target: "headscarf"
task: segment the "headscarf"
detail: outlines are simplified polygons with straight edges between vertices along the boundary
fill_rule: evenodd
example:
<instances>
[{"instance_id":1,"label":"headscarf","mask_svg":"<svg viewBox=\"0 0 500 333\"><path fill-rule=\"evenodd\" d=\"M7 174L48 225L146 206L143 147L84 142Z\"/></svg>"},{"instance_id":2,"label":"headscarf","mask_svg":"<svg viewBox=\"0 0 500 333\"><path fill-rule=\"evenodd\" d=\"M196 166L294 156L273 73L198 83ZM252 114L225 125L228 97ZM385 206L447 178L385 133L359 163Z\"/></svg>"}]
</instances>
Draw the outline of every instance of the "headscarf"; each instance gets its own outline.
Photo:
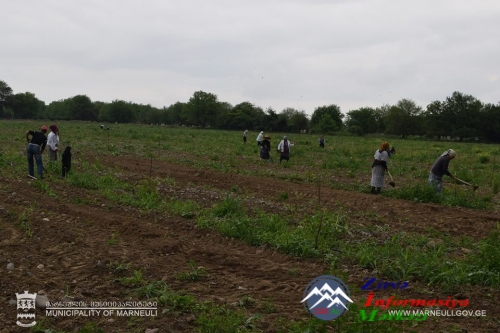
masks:
<instances>
[{"instance_id":1,"label":"headscarf","mask_svg":"<svg viewBox=\"0 0 500 333\"><path fill-rule=\"evenodd\" d=\"M455 151L453 149L449 149L445 151L441 156L445 156L447 155L451 156L455 156L457 155Z\"/></svg>"},{"instance_id":2,"label":"headscarf","mask_svg":"<svg viewBox=\"0 0 500 333\"><path fill-rule=\"evenodd\" d=\"M58 135L59 135L59 131L57 126L54 124L52 125L50 125L50 127L51 131Z\"/></svg>"}]
</instances>

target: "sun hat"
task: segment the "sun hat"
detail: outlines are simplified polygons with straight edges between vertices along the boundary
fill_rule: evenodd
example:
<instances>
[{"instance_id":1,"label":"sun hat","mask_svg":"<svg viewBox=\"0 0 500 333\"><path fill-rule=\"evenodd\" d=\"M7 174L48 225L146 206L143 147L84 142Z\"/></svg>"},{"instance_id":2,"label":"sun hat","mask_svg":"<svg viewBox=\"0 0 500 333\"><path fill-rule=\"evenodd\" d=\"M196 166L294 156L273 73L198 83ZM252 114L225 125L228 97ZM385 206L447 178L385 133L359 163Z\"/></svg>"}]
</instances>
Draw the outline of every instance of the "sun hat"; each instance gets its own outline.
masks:
<instances>
[{"instance_id":1,"label":"sun hat","mask_svg":"<svg viewBox=\"0 0 500 333\"><path fill-rule=\"evenodd\" d=\"M284 140L287 139L287 136L284 136L283 138Z\"/></svg>"},{"instance_id":2,"label":"sun hat","mask_svg":"<svg viewBox=\"0 0 500 333\"><path fill-rule=\"evenodd\" d=\"M264 139L270 139L272 138L268 135L266 135L265 134Z\"/></svg>"}]
</instances>

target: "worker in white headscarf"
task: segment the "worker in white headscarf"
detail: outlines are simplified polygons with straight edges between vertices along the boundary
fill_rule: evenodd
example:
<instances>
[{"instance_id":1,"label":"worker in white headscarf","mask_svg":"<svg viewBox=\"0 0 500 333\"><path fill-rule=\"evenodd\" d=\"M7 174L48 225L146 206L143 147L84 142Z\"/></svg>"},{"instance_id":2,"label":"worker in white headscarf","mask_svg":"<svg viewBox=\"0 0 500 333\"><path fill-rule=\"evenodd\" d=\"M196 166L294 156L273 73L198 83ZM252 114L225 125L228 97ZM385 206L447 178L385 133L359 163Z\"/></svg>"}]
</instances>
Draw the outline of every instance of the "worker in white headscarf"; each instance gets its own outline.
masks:
<instances>
[{"instance_id":1,"label":"worker in white headscarf","mask_svg":"<svg viewBox=\"0 0 500 333\"><path fill-rule=\"evenodd\" d=\"M256 140L259 147L260 146L261 146L263 138L263 136L264 132L262 130L258 135Z\"/></svg>"},{"instance_id":2,"label":"worker in white headscarf","mask_svg":"<svg viewBox=\"0 0 500 333\"><path fill-rule=\"evenodd\" d=\"M430 174L428 179L428 183L434 186L435 189L438 194L441 194L443 187L442 179L443 175L449 175L453 180L457 178L449 172L448 168L450 161L456 157L456 152L452 149L448 149L436 160L431 169Z\"/></svg>"}]
</instances>

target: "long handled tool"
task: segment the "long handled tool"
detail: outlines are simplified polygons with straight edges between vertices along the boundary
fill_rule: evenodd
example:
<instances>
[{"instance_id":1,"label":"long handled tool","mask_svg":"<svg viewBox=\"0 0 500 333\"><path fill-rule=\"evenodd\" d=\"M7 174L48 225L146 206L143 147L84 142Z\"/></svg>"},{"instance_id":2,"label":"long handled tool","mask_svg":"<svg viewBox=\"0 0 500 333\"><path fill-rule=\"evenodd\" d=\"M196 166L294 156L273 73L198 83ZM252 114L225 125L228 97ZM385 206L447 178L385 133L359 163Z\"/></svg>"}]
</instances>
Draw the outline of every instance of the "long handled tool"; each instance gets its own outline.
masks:
<instances>
[{"instance_id":1,"label":"long handled tool","mask_svg":"<svg viewBox=\"0 0 500 333\"><path fill-rule=\"evenodd\" d=\"M395 183L391 174L387 168L388 175L389 175L391 179L391 182L388 183L393 187L395 187Z\"/></svg>"},{"instance_id":2,"label":"long handled tool","mask_svg":"<svg viewBox=\"0 0 500 333\"><path fill-rule=\"evenodd\" d=\"M455 177L455 180L463 184L468 186L472 186L473 187L473 191L477 190L479 186L478 185L474 185L464 181L460 179Z\"/></svg>"}]
</instances>

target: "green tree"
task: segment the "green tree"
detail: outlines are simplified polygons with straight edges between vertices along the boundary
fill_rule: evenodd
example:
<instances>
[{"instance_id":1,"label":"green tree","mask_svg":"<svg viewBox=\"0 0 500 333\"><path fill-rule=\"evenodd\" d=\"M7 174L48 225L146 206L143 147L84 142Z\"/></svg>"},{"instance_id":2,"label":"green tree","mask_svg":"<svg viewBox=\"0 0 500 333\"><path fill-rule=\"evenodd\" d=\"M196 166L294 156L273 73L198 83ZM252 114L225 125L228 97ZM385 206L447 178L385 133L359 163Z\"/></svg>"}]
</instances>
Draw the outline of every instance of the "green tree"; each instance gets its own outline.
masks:
<instances>
[{"instance_id":1,"label":"green tree","mask_svg":"<svg viewBox=\"0 0 500 333\"><path fill-rule=\"evenodd\" d=\"M305 131L309 132L310 129L309 126L310 121L306 113L302 110L292 116L289 121L289 127L290 127L292 131L296 132Z\"/></svg>"},{"instance_id":2,"label":"green tree","mask_svg":"<svg viewBox=\"0 0 500 333\"><path fill-rule=\"evenodd\" d=\"M377 132L377 124L376 111L372 108L368 107L364 107L359 109L350 111L347 114L345 123L348 131L355 134L359 135L363 135Z\"/></svg>"},{"instance_id":3,"label":"green tree","mask_svg":"<svg viewBox=\"0 0 500 333\"><path fill-rule=\"evenodd\" d=\"M450 135L451 128L446 124L446 120L443 114L443 102L439 101L433 101L428 105L424 114L424 119L425 129L428 136L436 136L439 141L443 135Z\"/></svg>"},{"instance_id":4,"label":"green tree","mask_svg":"<svg viewBox=\"0 0 500 333\"><path fill-rule=\"evenodd\" d=\"M116 100L111 103L104 105L100 111L99 120L104 121L111 122L128 123L136 121L136 114L134 108L131 103L126 102L121 100Z\"/></svg>"},{"instance_id":5,"label":"green tree","mask_svg":"<svg viewBox=\"0 0 500 333\"><path fill-rule=\"evenodd\" d=\"M498 105L488 104L484 105L483 109L481 112L481 136L489 141L496 142L500 142L500 102Z\"/></svg>"},{"instance_id":6,"label":"green tree","mask_svg":"<svg viewBox=\"0 0 500 333\"><path fill-rule=\"evenodd\" d=\"M324 115L328 115L333 120L336 125L336 130L340 130L343 124L342 120L344 116L341 111L339 106L334 104L330 104L332 105L317 107L314 111L310 120L310 126L312 130L318 130L316 127L323 118Z\"/></svg>"},{"instance_id":7,"label":"green tree","mask_svg":"<svg viewBox=\"0 0 500 333\"><path fill-rule=\"evenodd\" d=\"M235 106L229 111L220 116L220 126L225 129L240 130L247 129L251 130L256 129L260 129L266 118L265 114L261 108L254 105L249 102L244 102Z\"/></svg>"},{"instance_id":8,"label":"green tree","mask_svg":"<svg viewBox=\"0 0 500 333\"><path fill-rule=\"evenodd\" d=\"M384 119L384 123L386 124L386 133L400 135L404 138L410 135L421 134L422 128L421 124L422 122L422 108L413 101L409 99L402 99L394 106L390 107Z\"/></svg>"},{"instance_id":9,"label":"green tree","mask_svg":"<svg viewBox=\"0 0 500 333\"><path fill-rule=\"evenodd\" d=\"M69 120L70 118L70 113L69 108L66 101L64 100L60 100L58 101L54 101L49 104L46 109L46 114L48 118L48 119L55 120Z\"/></svg>"},{"instance_id":10,"label":"green tree","mask_svg":"<svg viewBox=\"0 0 500 333\"><path fill-rule=\"evenodd\" d=\"M217 95L211 93L207 93L202 91L196 91L193 95L189 100L184 110L184 116L188 123L188 124L206 127L207 126L212 126L216 125L219 106Z\"/></svg>"},{"instance_id":11,"label":"green tree","mask_svg":"<svg viewBox=\"0 0 500 333\"><path fill-rule=\"evenodd\" d=\"M446 120L446 124L451 131L451 135L459 137L460 141L467 137L473 137L477 136L481 133L480 124L480 114L483 107L482 102L470 95L463 94L459 92L454 92L449 98L448 96L443 104L443 116Z\"/></svg>"},{"instance_id":12,"label":"green tree","mask_svg":"<svg viewBox=\"0 0 500 333\"><path fill-rule=\"evenodd\" d=\"M376 133L384 133L386 130L386 126L384 122L384 119L388 112L391 106L389 104L385 104L381 106L376 108L374 114L377 125L377 128Z\"/></svg>"},{"instance_id":13,"label":"green tree","mask_svg":"<svg viewBox=\"0 0 500 333\"><path fill-rule=\"evenodd\" d=\"M297 132L297 133L303 130L309 130L309 119L304 110L300 111L290 107L286 107L288 108L283 109L276 120L278 127L274 130L278 131ZM281 127L285 127L282 130Z\"/></svg>"},{"instance_id":14,"label":"green tree","mask_svg":"<svg viewBox=\"0 0 500 333\"><path fill-rule=\"evenodd\" d=\"M182 117L184 108L186 108L186 103L183 103L179 101L175 103L166 108L162 116L162 122L166 124L173 125L179 125L183 123L183 121Z\"/></svg>"},{"instance_id":15,"label":"green tree","mask_svg":"<svg viewBox=\"0 0 500 333\"><path fill-rule=\"evenodd\" d=\"M24 93L19 93L14 95L10 95L7 100L7 104L13 113L16 118L25 119L45 118L45 103L42 101L36 98L35 94L28 92Z\"/></svg>"},{"instance_id":16,"label":"green tree","mask_svg":"<svg viewBox=\"0 0 500 333\"><path fill-rule=\"evenodd\" d=\"M2 81L0 81L0 107L4 106L4 104L9 97L13 94L13 90L11 88L6 82Z\"/></svg>"},{"instance_id":17,"label":"green tree","mask_svg":"<svg viewBox=\"0 0 500 333\"><path fill-rule=\"evenodd\" d=\"M85 95L78 95L73 97L66 100L66 103L69 110L68 115L69 119L76 120L96 121L98 118L98 110L94 105L89 97Z\"/></svg>"},{"instance_id":18,"label":"green tree","mask_svg":"<svg viewBox=\"0 0 500 333\"><path fill-rule=\"evenodd\" d=\"M0 117L3 117L10 118L14 116L13 110L7 105L7 99L11 96L13 92L6 82L2 81L0 81Z\"/></svg>"},{"instance_id":19,"label":"green tree","mask_svg":"<svg viewBox=\"0 0 500 333\"><path fill-rule=\"evenodd\" d=\"M331 134L334 132L339 130L338 126L337 125L330 115L324 113L322 117L319 121L314 127L314 131L321 134Z\"/></svg>"}]
</instances>

